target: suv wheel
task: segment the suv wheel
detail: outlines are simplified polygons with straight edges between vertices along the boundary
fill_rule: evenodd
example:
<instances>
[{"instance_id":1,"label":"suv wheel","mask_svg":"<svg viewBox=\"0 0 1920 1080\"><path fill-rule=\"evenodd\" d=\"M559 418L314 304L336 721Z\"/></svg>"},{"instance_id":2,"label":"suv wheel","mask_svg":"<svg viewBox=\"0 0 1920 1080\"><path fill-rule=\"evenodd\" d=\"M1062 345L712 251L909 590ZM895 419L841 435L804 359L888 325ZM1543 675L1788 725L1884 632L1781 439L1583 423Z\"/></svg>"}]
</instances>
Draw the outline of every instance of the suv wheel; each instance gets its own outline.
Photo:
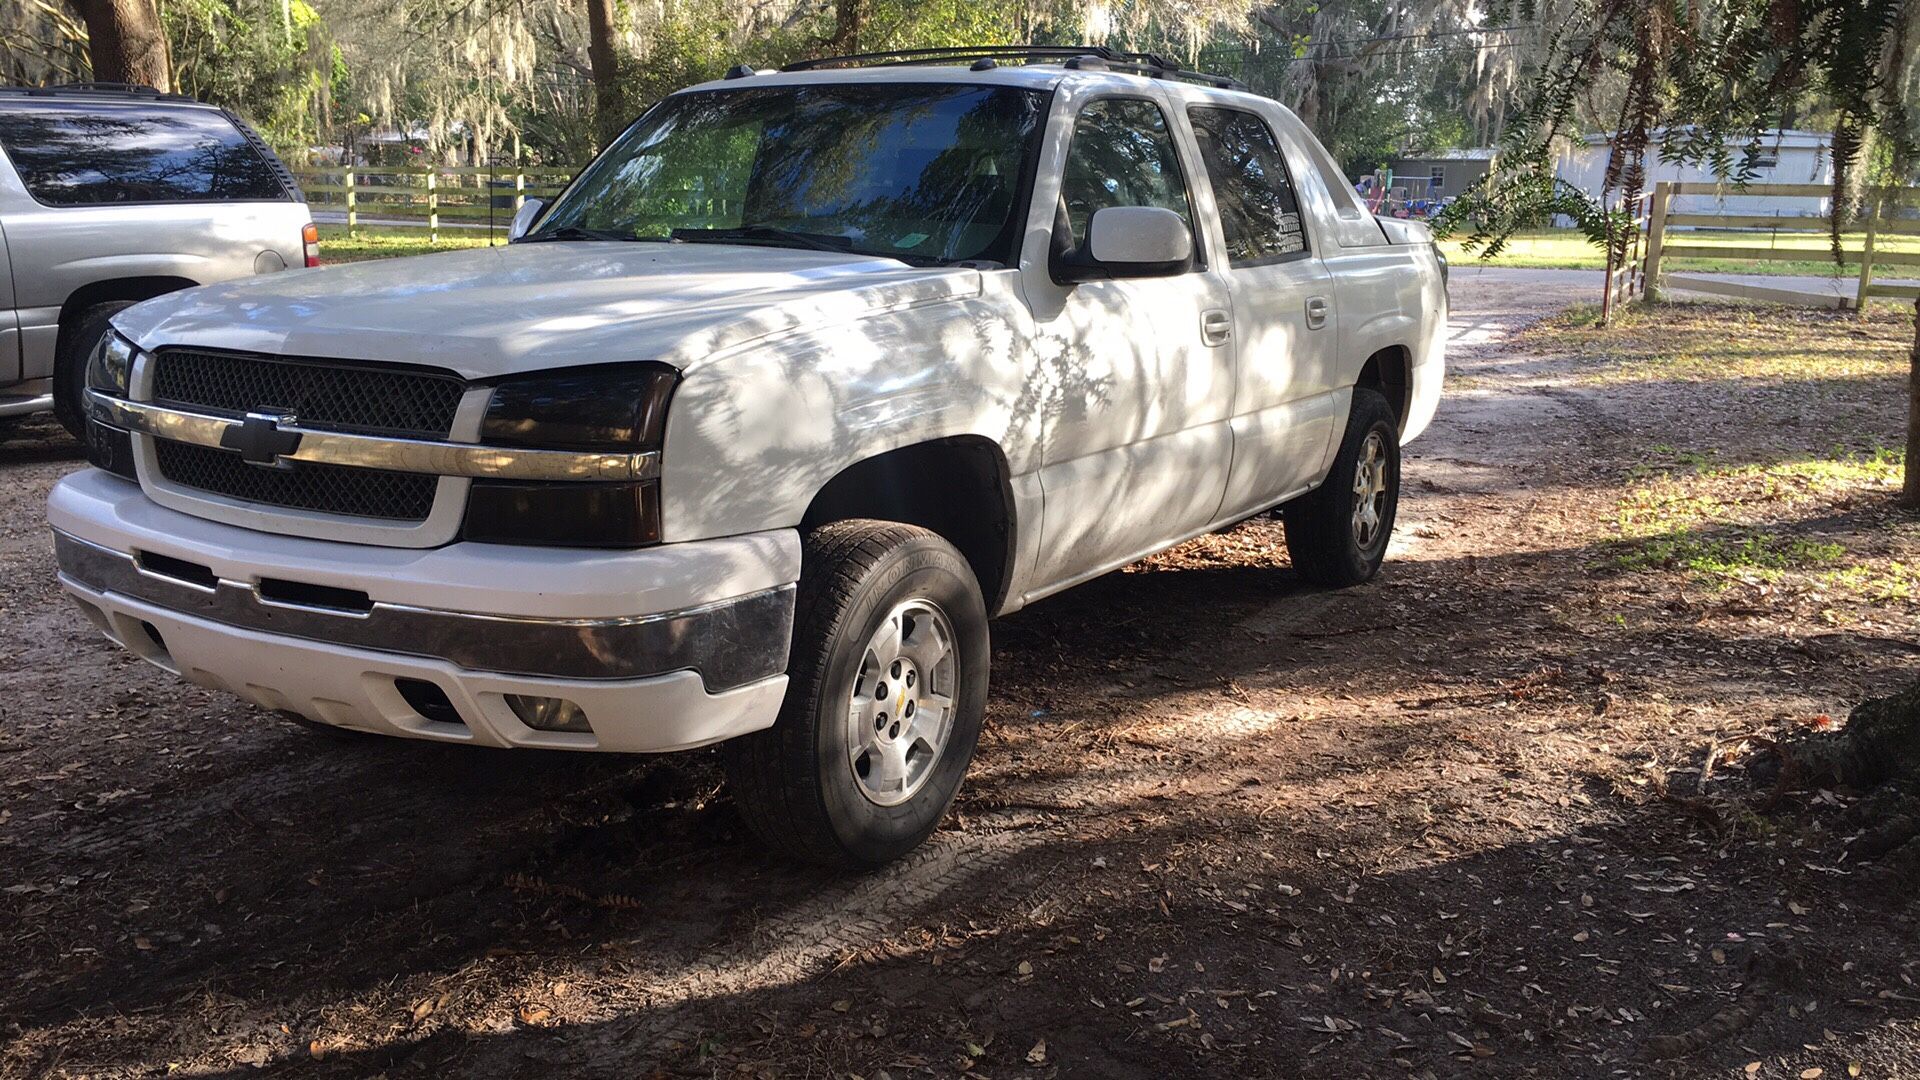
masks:
<instances>
[{"instance_id":1,"label":"suv wheel","mask_svg":"<svg viewBox=\"0 0 1920 1080\"><path fill-rule=\"evenodd\" d=\"M87 364L95 349L109 331L112 316L133 305L134 301L114 301L99 304L86 309L67 331L62 333L56 350L54 380L54 411L57 419L70 434L84 442L86 438L85 416L83 406Z\"/></svg>"},{"instance_id":2,"label":"suv wheel","mask_svg":"<svg viewBox=\"0 0 1920 1080\"><path fill-rule=\"evenodd\" d=\"M1284 524L1290 554L1297 571L1314 584L1338 588L1362 584L1374 576L1383 562L1397 511L1400 465L1397 416L1385 397L1373 389L1354 389L1348 424L1338 453L1323 486L1284 508Z\"/></svg>"},{"instance_id":3,"label":"suv wheel","mask_svg":"<svg viewBox=\"0 0 1920 1080\"><path fill-rule=\"evenodd\" d=\"M786 701L774 727L728 742L723 748L729 782L748 827L768 844L805 860L844 866L878 866L906 854L931 834L954 797L974 752L985 708L990 653L984 600L968 563L949 543L926 529L889 522L851 519L818 528L805 539Z\"/></svg>"}]
</instances>

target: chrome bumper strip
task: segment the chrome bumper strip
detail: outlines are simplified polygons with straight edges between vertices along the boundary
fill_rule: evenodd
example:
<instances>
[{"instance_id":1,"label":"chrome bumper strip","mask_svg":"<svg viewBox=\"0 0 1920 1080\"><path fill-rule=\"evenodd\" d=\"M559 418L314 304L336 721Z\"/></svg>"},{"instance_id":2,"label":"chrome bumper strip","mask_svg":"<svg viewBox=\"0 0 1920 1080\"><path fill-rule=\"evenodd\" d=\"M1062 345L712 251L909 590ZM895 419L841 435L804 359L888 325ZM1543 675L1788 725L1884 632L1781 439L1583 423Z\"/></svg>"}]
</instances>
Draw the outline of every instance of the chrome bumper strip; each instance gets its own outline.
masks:
<instances>
[{"instance_id":1,"label":"chrome bumper strip","mask_svg":"<svg viewBox=\"0 0 1920 1080\"><path fill-rule=\"evenodd\" d=\"M303 427L294 421L271 428L292 446L272 460L320 463L412 473L530 481L639 481L657 478L660 458L656 452L614 453L535 449L351 434ZM229 449L251 421L111 397L89 389L87 396L90 414L105 424L160 438L206 447Z\"/></svg>"},{"instance_id":2,"label":"chrome bumper strip","mask_svg":"<svg viewBox=\"0 0 1920 1080\"><path fill-rule=\"evenodd\" d=\"M444 660L470 670L553 678L630 679L691 669L698 672L710 694L780 674L786 669L794 615L795 586L788 585L709 605L631 618L576 620L530 618L449 611L375 602L365 611L346 611L263 599L254 584L217 578L210 587L143 568L134 556L105 548L55 529L55 550L62 575L91 592L115 594L238 628L327 643Z\"/></svg>"}]
</instances>

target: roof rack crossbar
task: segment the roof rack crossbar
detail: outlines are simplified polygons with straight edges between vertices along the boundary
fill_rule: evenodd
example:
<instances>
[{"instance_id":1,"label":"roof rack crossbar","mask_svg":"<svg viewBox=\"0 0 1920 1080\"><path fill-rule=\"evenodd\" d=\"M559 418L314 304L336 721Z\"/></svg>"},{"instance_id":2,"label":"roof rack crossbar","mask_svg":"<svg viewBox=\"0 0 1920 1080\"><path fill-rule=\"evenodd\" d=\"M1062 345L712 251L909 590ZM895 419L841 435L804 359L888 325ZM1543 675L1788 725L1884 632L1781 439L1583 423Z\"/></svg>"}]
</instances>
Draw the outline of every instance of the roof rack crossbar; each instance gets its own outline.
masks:
<instances>
[{"instance_id":1,"label":"roof rack crossbar","mask_svg":"<svg viewBox=\"0 0 1920 1080\"><path fill-rule=\"evenodd\" d=\"M1102 45L1049 45L1016 44L903 49L823 57L792 62L780 69L785 73L840 67L959 63L985 59L1035 61L1092 59L1103 63L1111 69L1153 77L1187 80L1227 89L1245 89L1245 85L1229 76L1186 70L1173 61L1154 53L1118 51Z\"/></svg>"},{"instance_id":2,"label":"roof rack crossbar","mask_svg":"<svg viewBox=\"0 0 1920 1080\"><path fill-rule=\"evenodd\" d=\"M76 96L136 98L142 100L199 103L189 95L167 92L148 85L117 82L89 81L36 86L0 86L0 91L32 97L51 97Z\"/></svg>"}]
</instances>

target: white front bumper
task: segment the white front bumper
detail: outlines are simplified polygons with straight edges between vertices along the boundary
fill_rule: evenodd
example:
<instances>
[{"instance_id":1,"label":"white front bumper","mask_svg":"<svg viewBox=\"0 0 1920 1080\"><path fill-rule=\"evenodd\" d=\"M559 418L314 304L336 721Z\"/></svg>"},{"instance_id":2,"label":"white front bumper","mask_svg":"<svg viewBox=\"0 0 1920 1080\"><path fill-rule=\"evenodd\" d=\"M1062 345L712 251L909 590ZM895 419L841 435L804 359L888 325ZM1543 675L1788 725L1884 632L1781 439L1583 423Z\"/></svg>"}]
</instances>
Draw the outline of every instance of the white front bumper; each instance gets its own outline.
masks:
<instances>
[{"instance_id":1,"label":"white front bumper","mask_svg":"<svg viewBox=\"0 0 1920 1080\"><path fill-rule=\"evenodd\" d=\"M422 640L366 641L367 629L387 615L410 627L437 616L461 624L466 648L474 648L473 624L508 632L543 631L542 641L567 640L575 627L584 650L598 628L622 629L783 589L797 578L800 545L791 530L618 553L461 544L430 550L379 548L265 534L181 514L149 502L134 485L96 469L63 478L48 500L52 526L106 564L161 555L209 569L218 585L199 589L136 563L137 587L115 588L69 567L60 581L107 636L144 658L199 684L325 723L385 734L487 745L635 752L674 750L711 743L772 725L787 687L784 673L711 692L698 669L670 670L635 678L558 677L592 667L590 654L561 655L550 647L524 657L493 649L509 672L453 664ZM306 608L261 598L262 579L284 579L365 593L377 607L369 616ZM505 702L508 694L566 698L583 708L593 733L542 732L523 724ZM407 679L436 686L460 717L457 723L427 717L401 693ZM259 603L250 616L293 634L234 624L238 605ZM632 658L607 656L608 671Z\"/></svg>"}]
</instances>

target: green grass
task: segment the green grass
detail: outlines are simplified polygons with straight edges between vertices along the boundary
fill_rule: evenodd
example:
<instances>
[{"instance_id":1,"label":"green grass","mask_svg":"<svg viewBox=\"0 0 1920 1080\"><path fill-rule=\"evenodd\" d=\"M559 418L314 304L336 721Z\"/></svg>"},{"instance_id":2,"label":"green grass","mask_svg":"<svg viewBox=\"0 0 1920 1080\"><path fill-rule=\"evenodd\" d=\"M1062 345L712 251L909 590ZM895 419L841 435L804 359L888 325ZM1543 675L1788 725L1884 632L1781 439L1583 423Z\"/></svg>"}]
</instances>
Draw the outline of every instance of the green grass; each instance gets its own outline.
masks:
<instances>
[{"instance_id":1,"label":"green grass","mask_svg":"<svg viewBox=\"0 0 1920 1080\"><path fill-rule=\"evenodd\" d=\"M1904 378L1914 330L1911 311L1881 304L1860 320L1851 313L1746 305L1681 304L1629 305L1615 311L1611 326L1599 326L1597 306L1582 305L1538 324L1520 335L1525 347L1590 359L1574 376L1590 386L1686 382L1767 381L1782 385L1830 386L1852 381L1866 394L1894 393Z\"/></svg>"},{"instance_id":2,"label":"green grass","mask_svg":"<svg viewBox=\"0 0 1920 1080\"><path fill-rule=\"evenodd\" d=\"M1689 451L1661 445L1648 448L1653 460L1629 471L1638 482L1621 497L1616 512L1617 541L1603 565L1622 571L1678 571L1707 586L1723 586L1737 582L1775 582L1792 572L1824 571L1815 581L1875 602L1909 597L1917 582L1907 564L1856 560L1844 545L1829 540L1787 536L1768 526L1769 519L1791 518L1796 509L1829 503L1833 498L1898 487L1904 454L1880 446L1860 454L1837 448L1831 456L1732 466L1716 465L1717 451Z\"/></svg>"},{"instance_id":3,"label":"green grass","mask_svg":"<svg viewBox=\"0 0 1920 1080\"><path fill-rule=\"evenodd\" d=\"M321 225L321 259L328 263L340 263L406 256L487 246L491 241L486 230L441 230L437 243L431 242L426 228L386 227L361 227L350 237L344 225ZM498 239L504 242L504 233Z\"/></svg>"},{"instance_id":4,"label":"green grass","mask_svg":"<svg viewBox=\"0 0 1920 1080\"><path fill-rule=\"evenodd\" d=\"M1712 272L1783 276L1858 277L1858 265L1837 266L1828 255L1828 239L1824 233L1778 233L1694 230L1668 232L1667 243L1731 248L1748 247L1776 248L1806 255L1789 261L1765 261L1696 258L1663 260L1663 269L1675 272ZM1546 229L1517 233L1496 257L1483 263L1476 254L1467 252L1459 239L1441 241L1442 250L1455 265L1465 267L1478 264L1501 267L1561 269L1604 269L1603 253L1575 230ZM1876 252L1920 253L1920 236L1877 236ZM1920 276L1920 267L1876 264L1876 277ZM1843 234L1843 245L1851 251L1864 246L1864 234Z\"/></svg>"},{"instance_id":5,"label":"green grass","mask_svg":"<svg viewBox=\"0 0 1920 1080\"><path fill-rule=\"evenodd\" d=\"M1842 560L1847 552L1841 545L1800 539L1784 539L1771 533L1753 533L1732 537L1708 537L1691 530L1680 530L1643 540L1624 549L1609 562L1615 568L1625 570L1680 570L1710 581L1731 580L1774 580L1784 571L1825 567Z\"/></svg>"}]
</instances>

